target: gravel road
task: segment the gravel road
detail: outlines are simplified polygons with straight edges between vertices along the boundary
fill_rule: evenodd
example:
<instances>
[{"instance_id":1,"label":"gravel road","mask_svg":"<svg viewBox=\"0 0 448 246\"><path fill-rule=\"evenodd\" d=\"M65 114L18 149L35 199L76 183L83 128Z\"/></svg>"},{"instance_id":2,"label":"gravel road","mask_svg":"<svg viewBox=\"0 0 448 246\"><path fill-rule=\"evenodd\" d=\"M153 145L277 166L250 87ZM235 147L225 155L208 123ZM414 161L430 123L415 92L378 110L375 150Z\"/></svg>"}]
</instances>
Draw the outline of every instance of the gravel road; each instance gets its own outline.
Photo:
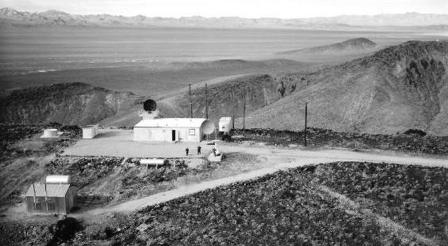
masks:
<instances>
[{"instance_id":1,"label":"gravel road","mask_svg":"<svg viewBox=\"0 0 448 246\"><path fill-rule=\"evenodd\" d=\"M83 214L75 215L82 217L114 212L130 212L141 209L145 207L161 203L209 189L237 182L254 179L281 170L308 165L315 164L328 163L338 161L354 161L380 163L384 162L397 164L442 167L448 168L448 160L430 157L417 157L401 154L396 154L390 153L386 154L353 152L345 150L330 150L312 151L293 149L286 149L267 147L257 147L237 145L223 145L219 147L224 153L229 152L242 152L265 157L263 162L258 165L254 166L252 170L236 175L218 179L183 186L164 192L134 200L111 206L87 211Z\"/></svg>"}]
</instances>

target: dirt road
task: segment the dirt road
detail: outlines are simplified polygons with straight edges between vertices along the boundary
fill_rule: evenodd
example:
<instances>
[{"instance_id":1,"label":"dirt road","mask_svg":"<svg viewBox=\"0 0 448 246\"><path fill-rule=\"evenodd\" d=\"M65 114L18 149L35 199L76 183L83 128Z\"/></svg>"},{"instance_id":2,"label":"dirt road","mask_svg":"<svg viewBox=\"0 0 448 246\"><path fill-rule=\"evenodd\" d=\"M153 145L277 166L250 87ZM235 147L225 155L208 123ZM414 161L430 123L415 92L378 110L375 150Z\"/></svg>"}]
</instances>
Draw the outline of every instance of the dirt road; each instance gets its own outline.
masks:
<instances>
[{"instance_id":1,"label":"dirt road","mask_svg":"<svg viewBox=\"0 0 448 246\"><path fill-rule=\"evenodd\" d=\"M224 153L229 152L241 152L258 155L264 157L264 161L258 165L253 166L253 170L241 174L184 186L171 190L146 197L122 203L117 205L91 210L75 216L84 217L106 213L117 212L130 212L141 209L145 207L169 201L174 199L217 187L241 181L251 180L280 170L314 164L327 163L338 161L354 161L380 163L385 162L406 165L413 165L441 167L448 168L448 160L428 157L416 157L404 155L378 154L354 152L343 150L331 150L311 151L292 149L279 149L268 147L253 147L237 145L223 145L219 147Z\"/></svg>"}]
</instances>

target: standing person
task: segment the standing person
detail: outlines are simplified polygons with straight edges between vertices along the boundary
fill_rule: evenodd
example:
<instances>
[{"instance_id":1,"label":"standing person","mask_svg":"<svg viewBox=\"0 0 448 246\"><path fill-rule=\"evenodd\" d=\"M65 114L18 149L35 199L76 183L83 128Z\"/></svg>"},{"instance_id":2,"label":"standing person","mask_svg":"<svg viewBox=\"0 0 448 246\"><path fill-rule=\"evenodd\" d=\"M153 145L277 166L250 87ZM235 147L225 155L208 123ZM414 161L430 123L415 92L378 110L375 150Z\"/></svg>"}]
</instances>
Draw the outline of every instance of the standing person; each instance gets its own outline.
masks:
<instances>
[{"instance_id":1,"label":"standing person","mask_svg":"<svg viewBox=\"0 0 448 246\"><path fill-rule=\"evenodd\" d=\"M198 146L197 149L197 154L200 155L201 153L201 146Z\"/></svg>"},{"instance_id":2,"label":"standing person","mask_svg":"<svg viewBox=\"0 0 448 246\"><path fill-rule=\"evenodd\" d=\"M189 149L188 146L185 150L186 154L187 157L189 154Z\"/></svg>"}]
</instances>

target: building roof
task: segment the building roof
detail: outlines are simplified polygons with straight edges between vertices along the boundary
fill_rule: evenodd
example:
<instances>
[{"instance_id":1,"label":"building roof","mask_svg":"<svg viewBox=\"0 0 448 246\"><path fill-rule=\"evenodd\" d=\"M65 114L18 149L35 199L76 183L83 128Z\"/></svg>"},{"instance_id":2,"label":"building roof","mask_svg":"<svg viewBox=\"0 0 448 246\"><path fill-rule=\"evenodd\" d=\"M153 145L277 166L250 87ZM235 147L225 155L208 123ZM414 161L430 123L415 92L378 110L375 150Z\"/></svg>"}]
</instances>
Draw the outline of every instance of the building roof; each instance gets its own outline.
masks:
<instances>
[{"instance_id":1,"label":"building roof","mask_svg":"<svg viewBox=\"0 0 448 246\"><path fill-rule=\"evenodd\" d=\"M202 124L207 120L204 118L162 118L158 119L146 119L141 121L134 126L135 127L178 127L193 128L197 128L202 126Z\"/></svg>"},{"instance_id":2,"label":"building roof","mask_svg":"<svg viewBox=\"0 0 448 246\"><path fill-rule=\"evenodd\" d=\"M95 125L85 125L81 127L82 129L93 128L97 128L100 126L97 124Z\"/></svg>"},{"instance_id":3,"label":"building roof","mask_svg":"<svg viewBox=\"0 0 448 246\"><path fill-rule=\"evenodd\" d=\"M30 196L34 196L34 191L35 189L35 195L39 197L43 197L46 195L46 196L51 197L65 197L66 194L69 189L70 185L71 184L46 184L46 188L48 194L45 194L45 184L39 183L35 183L34 186L34 190L33 189L33 185L31 185L25 195L25 196L29 197Z\"/></svg>"}]
</instances>

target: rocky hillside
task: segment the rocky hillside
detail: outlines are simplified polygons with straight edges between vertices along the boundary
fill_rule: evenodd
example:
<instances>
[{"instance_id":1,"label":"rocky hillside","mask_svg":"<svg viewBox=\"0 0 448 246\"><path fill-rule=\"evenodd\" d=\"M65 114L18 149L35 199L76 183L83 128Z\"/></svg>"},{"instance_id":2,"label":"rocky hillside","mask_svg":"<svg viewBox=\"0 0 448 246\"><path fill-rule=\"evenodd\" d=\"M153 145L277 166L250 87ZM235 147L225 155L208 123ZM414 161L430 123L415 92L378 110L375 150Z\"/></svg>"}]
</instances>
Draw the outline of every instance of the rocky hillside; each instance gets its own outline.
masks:
<instances>
[{"instance_id":1,"label":"rocky hillside","mask_svg":"<svg viewBox=\"0 0 448 246\"><path fill-rule=\"evenodd\" d=\"M55 122L63 124L89 124L96 123L104 119L126 111L134 107L140 97L128 92L117 92L81 83L68 83L66 84L60 84L16 90L0 97L0 122L5 123L14 123L33 124Z\"/></svg>"},{"instance_id":2,"label":"rocky hillside","mask_svg":"<svg viewBox=\"0 0 448 246\"><path fill-rule=\"evenodd\" d=\"M366 38L354 38L341 42L328 45L315 47L296 50L292 50L279 53L282 54L289 54L298 53L311 54L328 53L349 52L353 52L372 49L376 47L376 43Z\"/></svg>"},{"instance_id":3,"label":"rocky hillside","mask_svg":"<svg viewBox=\"0 0 448 246\"><path fill-rule=\"evenodd\" d=\"M297 84L303 84L304 80L308 82L308 87L297 87L294 93L252 113L247 120L248 125L252 127L286 129L301 129L304 124L304 106L307 101L309 110L309 126L332 129L340 131L350 131L391 134L411 128L420 129L438 135L448 135L448 41L430 42L411 41L381 50L369 56L307 74L302 73L288 74L278 79L289 86Z\"/></svg>"},{"instance_id":4,"label":"rocky hillside","mask_svg":"<svg viewBox=\"0 0 448 246\"><path fill-rule=\"evenodd\" d=\"M281 97L278 91L278 83L271 75L250 75L236 78L216 84L208 84L207 89L207 93L209 113L209 119L216 120L223 116L231 116L242 117L244 101L246 101L246 113L248 114L256 110L264 107L276 101ZM186 91L175 96L161 100L159 104L161 108L161 114L166 117L176 116L188 117L190 110L190 102L187 90ZM205 117L206 106L205 95L205 84L198 84L193 87L192 92L193 117Z\"/></svg>"}]
</instances>

